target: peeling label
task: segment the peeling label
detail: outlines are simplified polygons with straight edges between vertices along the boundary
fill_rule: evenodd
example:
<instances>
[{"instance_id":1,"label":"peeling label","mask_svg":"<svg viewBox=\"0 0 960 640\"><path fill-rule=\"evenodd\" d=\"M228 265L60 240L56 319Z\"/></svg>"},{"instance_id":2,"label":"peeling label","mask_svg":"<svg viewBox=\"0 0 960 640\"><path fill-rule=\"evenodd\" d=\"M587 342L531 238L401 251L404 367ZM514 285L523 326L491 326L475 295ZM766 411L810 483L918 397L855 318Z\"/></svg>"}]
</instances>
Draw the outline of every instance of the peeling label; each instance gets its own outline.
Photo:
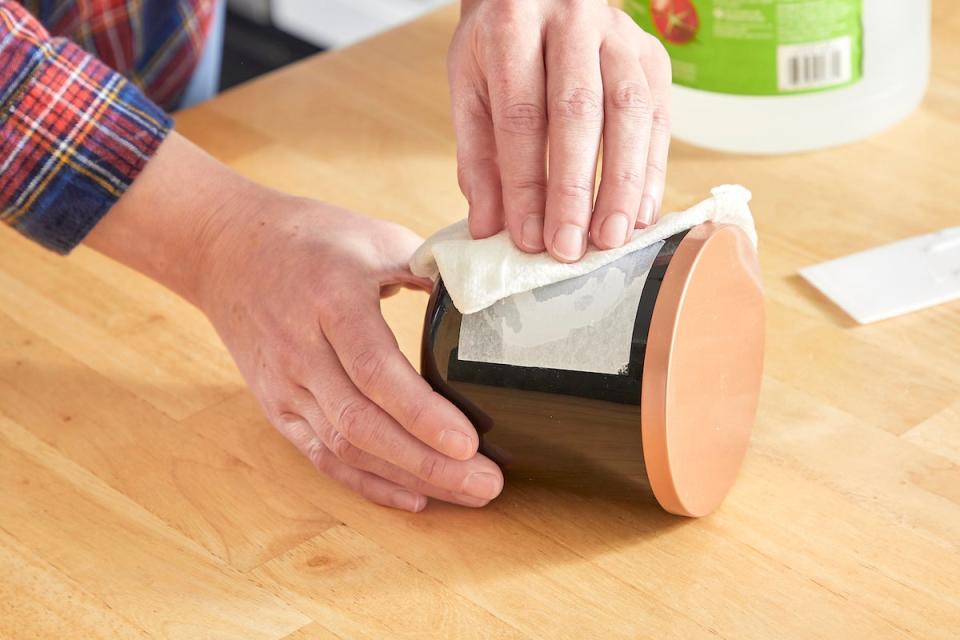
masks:
<instances>
[{"instance_id":1,"label":"peeling label","mask_svg":"<svg viewBox=\"0 0 960 640\"><path fill-rule=\"evenodd\" d=\"M638 305L651 267L663 244L659 242L629 254L588 274L508 297L477 313L465 315L461 324L458 359L468 361L621 375L629 365L631 344Z\"/></svg>"}]
</instances>

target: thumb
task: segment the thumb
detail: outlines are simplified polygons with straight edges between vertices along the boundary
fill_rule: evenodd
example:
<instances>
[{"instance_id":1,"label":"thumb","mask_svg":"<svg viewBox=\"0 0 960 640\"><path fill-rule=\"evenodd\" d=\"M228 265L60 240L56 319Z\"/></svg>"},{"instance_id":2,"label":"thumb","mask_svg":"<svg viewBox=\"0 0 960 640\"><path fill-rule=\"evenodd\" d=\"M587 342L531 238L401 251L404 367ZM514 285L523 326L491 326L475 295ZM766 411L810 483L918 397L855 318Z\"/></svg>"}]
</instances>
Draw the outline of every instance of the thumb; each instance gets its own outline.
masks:
<instances>
[{"instance_id":1,"label":"thumb","mask_svg":"<svg viewBox=\"0 0 960 640\"><path fill-rule=\"evenodd\" d=\"M433 282L428 278L415 276L411 271L409 265L411 257L418 247L423 243L423 239L413 231L400 225L390 224L387 231L379 245L379 280L381 287L381 296L392 295L398 286L424 290L430 292L433 287Z\"/></svg>"}]
</instances>

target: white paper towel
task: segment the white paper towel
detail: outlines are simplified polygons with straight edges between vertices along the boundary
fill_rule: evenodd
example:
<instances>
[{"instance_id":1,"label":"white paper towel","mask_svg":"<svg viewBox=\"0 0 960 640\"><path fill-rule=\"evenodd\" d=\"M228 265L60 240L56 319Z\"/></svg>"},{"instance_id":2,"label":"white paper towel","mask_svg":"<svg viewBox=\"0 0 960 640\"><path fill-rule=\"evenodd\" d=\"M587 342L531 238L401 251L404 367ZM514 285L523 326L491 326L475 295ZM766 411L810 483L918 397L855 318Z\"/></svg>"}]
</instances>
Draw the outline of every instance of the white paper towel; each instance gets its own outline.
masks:
<instances>
[{"instance_id":1,"label":"white paper towel","mask_svg":"<svg viewBox=\"0 0 960 640\"><path fill-rule=\"evenodd\" d=\"M608 374L626 374L630 360L633 334L639 304L651 268L664 243L660 241L630 253L589 273L509 296L480 311L462 316L457 357L461 361L469 361Z\"/></svg>"},{"instance_id":2,"label":"white paper towel","mask_svg":"<svg viewBox=\"0 0 960 640\"><path fill-rule=\"evenodd\" d=\"M684 211L666 214L654 225L634 232L629 242L619 248L602 251L590 246L581 261L569 264L558 262L547 253L529 254L515 247L506 230L486 239L475 240L470 237L466 220L462 220L435 233L414 253L409 266L415 275L435 279L441 275L453 303L462 314L475 313L508 296L589 273L626 255L707 221L739 225L756 246L757 238L753 218L748 205L751 195L747 189L739 185L722 185L710 190L713 196Z\"/></svg>"}]
</instances>

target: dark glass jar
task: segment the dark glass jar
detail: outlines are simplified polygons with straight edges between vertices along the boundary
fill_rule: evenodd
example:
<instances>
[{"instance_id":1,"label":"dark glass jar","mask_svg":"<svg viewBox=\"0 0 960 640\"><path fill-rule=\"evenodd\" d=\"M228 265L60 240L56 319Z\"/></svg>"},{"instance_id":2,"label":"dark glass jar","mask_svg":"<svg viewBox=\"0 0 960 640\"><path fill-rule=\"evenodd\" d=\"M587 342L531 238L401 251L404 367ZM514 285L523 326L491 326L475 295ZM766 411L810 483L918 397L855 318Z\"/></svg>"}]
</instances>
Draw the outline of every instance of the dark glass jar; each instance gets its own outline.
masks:
<instances>
[{"instance_id":1,"label":"dark glass jar","mask_svg":"<svg viewBox=\"0 0 960 640\"><path fill-rule=\"evenodd\" d=\"M652 492L665 510L688 516L704 516L719 505L734 480L746 448L757 405L761 377L764 330L762 292L755 250L741 229L709 222L665 240L650 267L630 326L610 326L592 334L598 341L623 340L626 332L630 334L629 364L614 373L474 361L459 358L462 318L439 280L427 308L422 345L422 373L434 389L452 401L469 417L481 435L481 450L512 471L548 478L561 476L581 489L604 491L621 489L640 496Z\"/></svg>"}]
</instances>

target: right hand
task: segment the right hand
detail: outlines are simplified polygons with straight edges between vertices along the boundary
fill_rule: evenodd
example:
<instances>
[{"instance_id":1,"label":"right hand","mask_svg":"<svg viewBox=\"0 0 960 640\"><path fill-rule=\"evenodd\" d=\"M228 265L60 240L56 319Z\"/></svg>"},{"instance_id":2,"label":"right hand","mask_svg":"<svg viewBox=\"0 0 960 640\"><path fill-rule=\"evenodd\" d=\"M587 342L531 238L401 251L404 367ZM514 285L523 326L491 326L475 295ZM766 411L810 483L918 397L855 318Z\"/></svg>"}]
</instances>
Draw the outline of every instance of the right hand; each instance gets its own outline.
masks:
<instances>
[{"instance_id":1,"label":"right hand","mask_svg":"<svg viewBox=\"0 0 960 640\"><path fill-rule=\"evenodd\" d=\"M662 201L670 135L669 114L671 71L669 55L658 40L641 29L627 14L601 0L463 0L461 20L450 47L448 65L458 156L458 178L469 205L469 226L474 238L488 237L506 228L517 247L532 254L544 250L561 262L575 262L585 254L588 240L602 250L624 245L634 228L654 223ZM599 188L594 202L594 186L601 139L604 159Z\"/></svg>"}]
</instances>

